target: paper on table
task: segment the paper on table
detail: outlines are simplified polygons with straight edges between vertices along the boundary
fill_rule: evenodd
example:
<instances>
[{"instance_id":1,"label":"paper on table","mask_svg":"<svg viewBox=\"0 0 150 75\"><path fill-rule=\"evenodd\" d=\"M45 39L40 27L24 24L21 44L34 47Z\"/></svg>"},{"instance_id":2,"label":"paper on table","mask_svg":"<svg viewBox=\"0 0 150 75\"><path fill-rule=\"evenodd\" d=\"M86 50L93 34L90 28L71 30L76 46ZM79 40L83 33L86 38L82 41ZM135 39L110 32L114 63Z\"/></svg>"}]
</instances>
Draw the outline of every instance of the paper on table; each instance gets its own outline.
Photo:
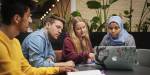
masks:
<instances>
[{"instance_id":1,"label":"paper on table","mask_svg":"<svg viewBox=\"0 0 150 75\"><path fill-rule=\"evenodd\" d=\"M67 75L106 75L99 70L86 70L88 71L83 71L71 72L67 72Z\"/></svg>"}]
</instances>

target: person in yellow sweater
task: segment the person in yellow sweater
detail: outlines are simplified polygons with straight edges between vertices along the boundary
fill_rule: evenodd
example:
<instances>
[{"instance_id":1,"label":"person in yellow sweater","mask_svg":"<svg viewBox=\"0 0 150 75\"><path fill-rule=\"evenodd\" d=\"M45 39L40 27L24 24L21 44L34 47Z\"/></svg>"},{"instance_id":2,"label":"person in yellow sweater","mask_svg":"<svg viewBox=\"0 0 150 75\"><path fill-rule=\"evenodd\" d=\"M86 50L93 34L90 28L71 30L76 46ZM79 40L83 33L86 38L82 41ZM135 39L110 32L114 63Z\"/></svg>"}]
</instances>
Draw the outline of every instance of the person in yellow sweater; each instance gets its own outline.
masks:
<instances>
[{"instance_id":1,"label":"person in yellow sweater","mask_svg":"<svg viewBox=\"0 0 150 75\"><path fill-rule=\"evenodd\" d=\"M0 75L57 75L55 74L63 73L69 71L74 71L76 70L72 67L42 67L36 68L31 66L25 58L22 53L21 47L19 42L15 37L21 32L27 31L28 26L29 24L29 20L31 17L30 12L30 8L27 1L29 0L2 0L1 3L2 3L1 8L2 25L1 23L0 26Z\"/></svg>"}]
</instances>

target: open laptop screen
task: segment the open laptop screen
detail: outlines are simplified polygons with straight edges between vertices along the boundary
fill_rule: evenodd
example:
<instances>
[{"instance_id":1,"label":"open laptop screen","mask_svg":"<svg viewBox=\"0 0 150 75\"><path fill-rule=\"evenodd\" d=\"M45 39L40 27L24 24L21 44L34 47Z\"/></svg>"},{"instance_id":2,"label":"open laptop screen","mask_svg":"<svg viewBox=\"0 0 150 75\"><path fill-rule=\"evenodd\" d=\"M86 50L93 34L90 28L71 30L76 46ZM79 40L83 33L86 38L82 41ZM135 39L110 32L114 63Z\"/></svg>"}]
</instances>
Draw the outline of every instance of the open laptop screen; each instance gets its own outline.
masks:
<instances>
[{"instance_id":1,"label":"open laptop screen","mask_svg":"<svg viewBox=\"0 0 150 75\"><path fill-rule=\"evenodd\" d=\"M100 65L106 68L113 69L132 69L135 63L136 59L136 47L134 46L97 46L93 49L95 49L95 56L96 64Z\"/></svg>"}]
</instances>

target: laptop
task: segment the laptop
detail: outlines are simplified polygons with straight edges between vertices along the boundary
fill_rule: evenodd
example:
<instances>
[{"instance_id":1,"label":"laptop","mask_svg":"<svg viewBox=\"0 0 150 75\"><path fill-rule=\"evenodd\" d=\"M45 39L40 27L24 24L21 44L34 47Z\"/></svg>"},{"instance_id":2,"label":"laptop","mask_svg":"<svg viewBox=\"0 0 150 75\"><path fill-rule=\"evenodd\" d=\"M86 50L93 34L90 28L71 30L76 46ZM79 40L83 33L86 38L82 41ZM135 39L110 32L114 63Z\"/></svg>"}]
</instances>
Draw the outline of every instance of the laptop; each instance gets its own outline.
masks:
<instances>
[{"instance_id":1,"label":"laptop","mask_svg":"<svg viewBox=\"0 0 150 75\"><path fill-rule=\"evenodd\" d=\"M108 69L112 69L127 70L132 70L136 62L136 47L134 46L97 46L93 49L95 49L95 61L96 65L100 65L104 68Z\"/></svg>"}]
</instances>

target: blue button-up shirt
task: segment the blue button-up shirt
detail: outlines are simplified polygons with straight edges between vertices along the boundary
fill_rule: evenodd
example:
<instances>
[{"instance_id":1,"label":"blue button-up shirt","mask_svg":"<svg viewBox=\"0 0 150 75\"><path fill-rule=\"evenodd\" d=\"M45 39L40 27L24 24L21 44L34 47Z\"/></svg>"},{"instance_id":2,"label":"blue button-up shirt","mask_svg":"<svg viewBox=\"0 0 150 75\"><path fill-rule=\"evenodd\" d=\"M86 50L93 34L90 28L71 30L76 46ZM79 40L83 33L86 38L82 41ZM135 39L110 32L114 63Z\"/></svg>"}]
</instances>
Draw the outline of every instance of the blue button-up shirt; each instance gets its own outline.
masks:
<instances>
[{"instance_id":1,"label":"blue button-up shirt","mask_svg":"<svg viewBox=\"0 0 150 75\"><path fill-rule=\"evenodd\" d=\"M22 44L22 48L24 56L26 57L31 65L37 67L43 67L54 66L55 60L55 54L50 41L48 38L48 35L45 29L41 29L41 30L36 31L32 33L26 37ZM48 59L49 58L51 59Z\"/></svg>"}]
</instances>

